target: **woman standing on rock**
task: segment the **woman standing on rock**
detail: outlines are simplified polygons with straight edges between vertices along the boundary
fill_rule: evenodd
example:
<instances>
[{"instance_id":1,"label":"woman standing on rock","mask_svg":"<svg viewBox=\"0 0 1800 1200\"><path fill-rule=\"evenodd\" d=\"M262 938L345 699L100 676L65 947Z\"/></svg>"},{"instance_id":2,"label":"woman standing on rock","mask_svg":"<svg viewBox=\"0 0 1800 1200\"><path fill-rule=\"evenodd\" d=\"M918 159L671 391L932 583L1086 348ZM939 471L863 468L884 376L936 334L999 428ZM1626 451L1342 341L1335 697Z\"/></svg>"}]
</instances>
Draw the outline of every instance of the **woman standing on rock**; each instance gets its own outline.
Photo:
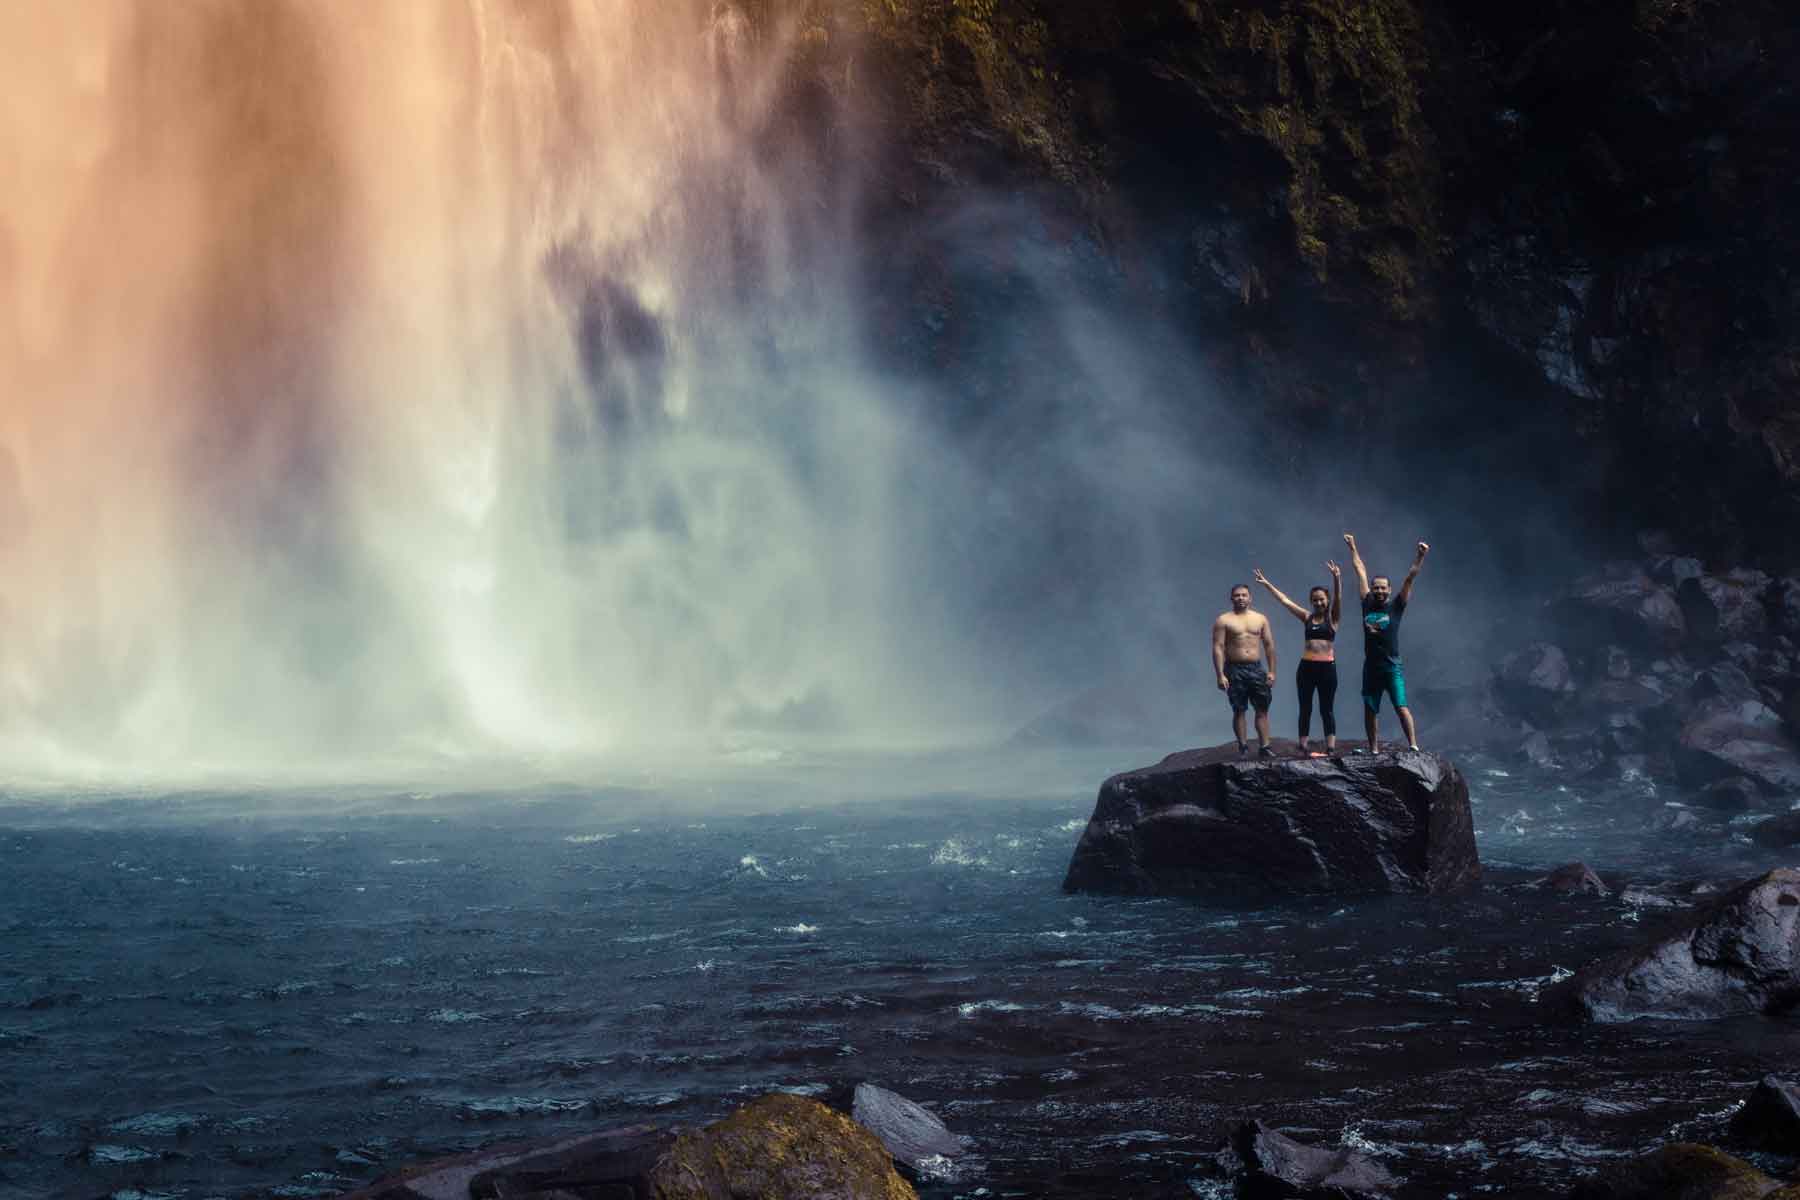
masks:
<instances>
[{"instance_id":1,"label":"woman standing on rock","mask_svg":"<svg viewBox=\"0 0 1800 1200\"><path fill-rule=\"evenodd\" d=\"M1337 683L1335 659L1335 640L1341 616L1341 568L1334 560L1325 564L1334 581L1329 596L1323 586L1315 586L1309 591L1310 612L1294 602L1267 579L1260 569L1254 571L1253 578L1270 592L1276 601L1303 623L1305 643L1302 659L1295 673L1299 705L1298 740L1300 754L1307 755L1314 692L1318 697L1327 755L1336 751L1336 727L1334 705Z\"/></svg>"}]
</instances>

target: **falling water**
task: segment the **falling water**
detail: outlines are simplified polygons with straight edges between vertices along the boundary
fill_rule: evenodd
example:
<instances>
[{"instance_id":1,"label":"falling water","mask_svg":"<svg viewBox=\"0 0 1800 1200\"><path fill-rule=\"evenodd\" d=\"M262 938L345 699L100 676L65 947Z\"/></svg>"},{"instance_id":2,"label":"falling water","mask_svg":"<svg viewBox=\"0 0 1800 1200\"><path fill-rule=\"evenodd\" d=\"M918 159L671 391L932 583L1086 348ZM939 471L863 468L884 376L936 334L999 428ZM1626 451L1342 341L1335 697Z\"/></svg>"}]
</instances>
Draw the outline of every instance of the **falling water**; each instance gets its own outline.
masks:
<instances>
[{"instance_id":1,"label":"falling water","mask_svg":"<svg viewBox=\"0 0 1800 1200\"><path fill-rule=\"evenodd\" d=\"M757 727L895 731L945 705L913 668L923 648L883 635L920 604L925 586L887 546L909 438L855 357L846 215L854 181L818 154L825 139L855 136L847 107L805 130L783 99L825 30L797 21L757 22L710 0L331 5L275 0L148 6L102 1L13 9L0 62L7 79L0 181L0 741L11 759L57 770L269 762L336 755L600 752L620 746L688 743Z\"/></svg>"}]
</instances>

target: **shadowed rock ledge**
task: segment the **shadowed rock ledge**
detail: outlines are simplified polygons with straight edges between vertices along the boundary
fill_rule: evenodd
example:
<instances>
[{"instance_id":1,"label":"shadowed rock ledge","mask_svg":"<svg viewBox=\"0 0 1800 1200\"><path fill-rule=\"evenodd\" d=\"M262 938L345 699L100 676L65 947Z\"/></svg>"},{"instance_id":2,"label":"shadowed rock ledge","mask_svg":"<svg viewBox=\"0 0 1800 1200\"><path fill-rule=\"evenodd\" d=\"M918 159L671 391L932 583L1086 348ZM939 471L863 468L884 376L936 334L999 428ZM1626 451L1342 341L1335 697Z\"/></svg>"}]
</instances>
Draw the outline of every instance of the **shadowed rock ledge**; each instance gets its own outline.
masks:
<instances>
[{"instance_id":1,"label":"shadowed rock ledge","mask_svg":"<svg viewBox=\"0 0 1800 1200\"><path fill-rule=\"evenodd\" d=\"M1173 894L1451 892L1475 882L1480 872L1466 782L1452 762L1426 750L1302 759L1293 757L1291 745L1277 748L1289 758L1239 761L1235 744L1177 752L1153 766L1115 775L1101 786L1093 815L1072 857L1063 890L1131 894Z\"/></svg>"}]
</instances>

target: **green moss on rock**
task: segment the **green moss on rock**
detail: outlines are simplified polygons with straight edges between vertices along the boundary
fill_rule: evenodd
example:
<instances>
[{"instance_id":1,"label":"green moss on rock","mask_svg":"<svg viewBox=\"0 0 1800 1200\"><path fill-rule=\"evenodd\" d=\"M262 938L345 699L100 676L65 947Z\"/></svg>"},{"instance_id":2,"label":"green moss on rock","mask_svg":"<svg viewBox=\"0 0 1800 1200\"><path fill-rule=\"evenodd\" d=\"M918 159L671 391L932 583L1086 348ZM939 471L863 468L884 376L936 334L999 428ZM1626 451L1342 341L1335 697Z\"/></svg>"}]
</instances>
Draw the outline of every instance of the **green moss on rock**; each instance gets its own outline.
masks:
<instances>
[{"instance_id":1,"label":"green moss on rock","mask_svg":"<svg viewBox=\"0 0 1800 1200\"><path fill-rule=\"evenodd\" d=\"M1763 1200L1772 1196L1790 1200L1784 1194L1800 1190L1785 1186L1750 1164L1713 1147L1692 1143L1673 1143L1625 1164L1608 1169L1577 1186L1571 1200Z\"/></svg>"},{"instance_id":2,"label":"green moss on rock","mask_svg":"<svg viewBox=\"0 0 1800 1200\"><path fill-rule=\"evenodd\" d=\"M812 1100L787 1094L771 1094L750 1103L723 1120L680 1137L651 1175L651 1195L659 1200L787 1200L804 1197L810 1200L917 1200L915 1192L895 1171L889 1154L876 1136L844 1115Z\"/></svg>"}]
</instances>

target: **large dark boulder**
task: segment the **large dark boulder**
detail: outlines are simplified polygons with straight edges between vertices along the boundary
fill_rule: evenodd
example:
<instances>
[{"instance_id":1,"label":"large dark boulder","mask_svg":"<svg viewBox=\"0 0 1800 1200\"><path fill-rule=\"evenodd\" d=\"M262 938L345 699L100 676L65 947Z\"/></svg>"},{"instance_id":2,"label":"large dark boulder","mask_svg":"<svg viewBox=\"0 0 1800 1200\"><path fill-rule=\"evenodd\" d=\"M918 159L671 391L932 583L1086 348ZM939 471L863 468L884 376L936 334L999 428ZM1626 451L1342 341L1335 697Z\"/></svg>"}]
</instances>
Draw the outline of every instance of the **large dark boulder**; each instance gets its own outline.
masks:
<instances>
[{"instance_id":1,"label":"large dark boulder","mask_svg":"<svg viewBox=\"0 0 1800 1200\"><path fill-rule=\"evenodd\" d=\"M1800 1002L1800 870L1781 868L1742 884L1696 912L1689 913L1651 942L1590 964L1560 989L1563 997L1582 1017L1601 1022L1621 1022L1642 1018L1707 1019L1761 1012L1776 1013Z\"/></svg>"},{"instance_id":2,"label":"large dark boulder","mask_svg":"<svg viewBox=\"0 0 1800 1200\"><path fill-rule=\"evenodd\" d=\"M1301 1143L1255 1120L1241 1122L1232 1129L1227 1147L1214 1158L1220 1172L1236 1180L1238 1194L1248 1200L1287 1200L1294 1197L1309 1200L1353 1200L1360 1197L1384 1196L1393 1191L1400 1182L1383 1166L1365 1154L1345 1148L1329 1149Z\"/></svg>"},{"instance_id":3,"label":"large dark boulder","mask_svg":"<svg viewBox=\"0 0 1800 1200\"><path fill-rule=\"evenodd\" d=\"M1249 892L1449 892L1474 883L1480 872L1466 782L1452 762L1429 752L1404 751L1314 759L1239 760L1234 745L1174 753L1156 765L1114 776L1101 785L1095 811L1073 855L1064 884L1065 890L1134 894L1234 895Z\"/></svg>"},{"instance_id":4,"label":"large dark boulder","mask_svg":"<svg viewBox=\"0 0 1800 1200\"><path fill-rule=\"evenodd\" d=\"M1769 1075L1761 1080L1731 1122L1730 1132L1733 1139L1751 1147L1791 1156L1800 1154L1800 1090L1791 1082Z\"/></svg>"}]
</instances>

